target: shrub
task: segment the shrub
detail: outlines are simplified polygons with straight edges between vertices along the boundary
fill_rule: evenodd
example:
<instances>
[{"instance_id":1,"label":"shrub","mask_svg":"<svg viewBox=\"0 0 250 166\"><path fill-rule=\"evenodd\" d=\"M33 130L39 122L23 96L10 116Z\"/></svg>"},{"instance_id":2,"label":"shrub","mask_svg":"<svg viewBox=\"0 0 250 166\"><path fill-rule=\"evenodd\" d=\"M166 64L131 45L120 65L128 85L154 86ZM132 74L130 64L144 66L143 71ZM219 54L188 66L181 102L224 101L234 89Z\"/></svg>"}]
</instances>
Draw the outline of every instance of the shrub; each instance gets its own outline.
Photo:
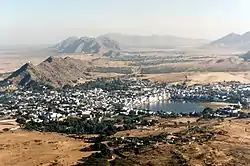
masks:
<instances>
[{"instance_id":1,"label":"shrub","mask_svg":"<svg viewBox=\"0 0 250 166\"><path fill-rule=\"evenodd\" d=\"M133 166L133 163L131 161L119 158L117 158L110 163L111 165L112 166Z\"/></svg>"}]
</instances>

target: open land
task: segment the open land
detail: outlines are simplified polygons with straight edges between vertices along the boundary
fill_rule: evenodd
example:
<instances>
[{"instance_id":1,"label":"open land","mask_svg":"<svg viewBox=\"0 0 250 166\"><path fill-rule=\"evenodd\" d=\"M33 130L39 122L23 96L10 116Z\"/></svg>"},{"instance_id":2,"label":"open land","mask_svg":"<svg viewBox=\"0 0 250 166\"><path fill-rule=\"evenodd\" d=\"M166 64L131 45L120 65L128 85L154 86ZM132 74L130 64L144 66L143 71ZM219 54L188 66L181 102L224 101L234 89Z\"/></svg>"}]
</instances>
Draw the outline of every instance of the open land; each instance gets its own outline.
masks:
<instances>
[{"instance_id":1,"label":"open land","mask_svg":"<svg viewBox=\"0 0 250 166\"><path fill-rule=\"evenodd\" d=\"M250 137L249 133L250 129L249 123L250 123L249 119L225 119L224 121L214 120L203 121L198 124L195 118L179 118L177 119L161 119L157 125L153 127L141 130L129 130L125 132L119 132L113 136L118 138L127 136L132 137L149 137L168 132L174 133L186 130L185 125L181 126L181 123L186 124L188 120L192 126L200 125L212 127L209 130L215 133L215 139L200 143L193 142L189 144L163 144L161 143L153 147L147 147L138 154L128 153L130 157L127 157L126 162L133 163L133 165L178 165L203 166L212 164L213 165L248 165L250 156L249 149L250 151ZM93 152L83 152L79 150L90 145L83 141L70 138L59 134L53 133L28 132L24 131L16 131L14 132L6 132L0 134L0 143L1 147L0 154L0 165L16 166L29 165L69 165L76 164L78 160L89 156ZM170 124L174 121L178 122L179 126L177 128L172 126L164 127L164 124ZM200 133L196 133L194 137L198 138Z\"/></svg>"},{"instance_id":2,"label":"open land","mask_svg":"<svg viewBox=\"0 0 250 166\"><path fill-rule=\"evenodd\" d=\"M147 51L140 50L134 53L132 50L125 54L117 57L103 57L99 55L81 54L53 54L55 56L69 57L82 60L87 68L91 71L93 78L101 76L106 77L112 77L116 75L139 73L142 74L142 78L147 78L151 80L170 83L177 83L185 81L186 77L184 76L188 76L188 84L202 84L227 81L239 81L242 83L250 83L250 65L237 56L241 54L239 50L213 50L205 49L183 48L181 49L169 51L165 50L145 50ZM30 62L35 65L39 64L52 54L45 52L37 51L37 52L25 53L0 54L0 80L5 78L11 73L27 62ZM85 80L81 80L80 82L85 82ZM235 53L239 52L239 54Z\"/></svg>"},{"instance_id":3,"label":"open land","mask_svg":"<svg viewBox=\"0 0 250 166\"><path fill-rule=\"evenodd\" d=\"M176 73L156 74L148 74L142 75L142 78L149 79L153 81L161 82L166 83L183 83L185 80L188 85L198 84L206 84L210 83L223 82L238 81L242 83L250 83L250 72L181 72L180 73Z\"/></svg>"},{"instance_id":4,"label":"open land","mask_svg":"<svg viewBox=\"0 0 250 166\"><path fill-rule=\"evenodd\" d=\"M13 132L0 133L0 166L25 166L29 165L30 166L34 165L47 166L52 165L55 163L58 165L71 165L76 163L78 159L84 157L89 156L92 152L80 152L80 149L88 145L88 144L65 136L54 133L44 133L34 132L18 131Z\"/></svg>"},{"instance_id":5,"label":"open land","mask_svg":"<svg viewBox=\"0 0 250 166\"><path fill-rule=\"evenodd\" d=\"M14 130L20 127L19 126L19 125L16 121L16 119L13 119L9 120L0 120L0 132L4 130Z\"/></svg>"}]
</instances>

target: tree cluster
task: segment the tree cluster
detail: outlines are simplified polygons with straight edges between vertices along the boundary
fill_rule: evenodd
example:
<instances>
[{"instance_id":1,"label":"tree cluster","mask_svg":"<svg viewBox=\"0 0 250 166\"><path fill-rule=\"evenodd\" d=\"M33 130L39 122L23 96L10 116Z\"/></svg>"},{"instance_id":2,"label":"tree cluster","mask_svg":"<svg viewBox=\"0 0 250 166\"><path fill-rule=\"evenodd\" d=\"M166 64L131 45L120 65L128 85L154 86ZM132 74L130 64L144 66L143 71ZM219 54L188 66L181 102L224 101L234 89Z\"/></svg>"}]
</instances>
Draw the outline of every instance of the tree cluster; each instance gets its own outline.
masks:
<instances>
[{"instance_id":1,"label":"tree cluster","mask_svg":"<svg viewBox=\"0 0 250 166\"><path fill-rule=\"evenodd\" d=\"M48 121L40 122L42 123L32 121L32 120L24 124L24 128L28 130L33 130L49 132L54 132L72 134L99 134L112 135L116 133L116 128L111 121L106 121L98 123L94 123L96 122L90 120L88 121L81 119L70 118L64 121Z\"/></svg>"}]
</instances>

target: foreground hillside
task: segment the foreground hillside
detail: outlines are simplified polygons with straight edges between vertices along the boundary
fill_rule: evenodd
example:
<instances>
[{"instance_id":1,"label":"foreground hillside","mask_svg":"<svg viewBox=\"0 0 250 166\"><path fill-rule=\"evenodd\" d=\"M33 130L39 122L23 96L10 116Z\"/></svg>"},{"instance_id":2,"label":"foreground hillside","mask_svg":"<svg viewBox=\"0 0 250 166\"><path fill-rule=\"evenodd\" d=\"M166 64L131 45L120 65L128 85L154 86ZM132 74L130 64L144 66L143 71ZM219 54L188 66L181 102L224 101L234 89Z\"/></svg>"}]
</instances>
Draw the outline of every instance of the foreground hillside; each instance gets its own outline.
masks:
<instances>
[{"instance_id":1,"label":"foreground hillside","mask_svg":"<svg viewBox=\"0 0 250 166\"><path fill-rule=\"evenodd\" d=\"M211 124L206 126L212 127L207 130L202 130L193 135L194 139L206 139L205 135L201 136L203 132L210 132L215 133L215 138L207 142L194 143L188 144L182 144L182 143L173 145L161 144L151 149L146 149L138 155L133 155L128 159L130 163L133 163L133 165L141 165L163 166L167 165L172 166L184 166L182 165L191 166L205 166L209 165L224 166L241 166L250 165L250 160L249 131L250 127L249 124L249 120L238 119L240 120L227 120L223 122L214 121L206 122ZM195 131L189 130L190 134ZM185 134L181 137L185 138Z\"/></svg>"},{"instance_id":2,"label":"foreground hillside","mask_svg":"<svg viewBox=\"0 0 250 166\"><path fill-rule=\"evenodd\" d=\"M206 166L210 165L223 166L244 166L249 165L250 161L250 132L249 119L225 119L224 121L218 120L212 120L196 122L195 118L181 118L177 119L162 119L154 126L143 129L138 129L119 132L112 137L119 139L123 137L144 139L154 137L158 138L165 133L182 133L181 140L190 139L194 139L188 144L181 143L171 144L157 144L153 146L149 146L142 149L136 154L131 150L124 152L125 158L121 158L117 156L115 160L111 161L112 165L118 166L122 165L127 166L135 165L140 166L148 165L155 166ZM13 132L0 133L0 166L32 166L39 165L41 166L56 165L64 166L77 164L80 161L87 159L90 161L91 157L89 157L94 151L83 152L82 150L90 145L82 140L76 140L54 133L46 133L17 131ZM108 166L107 162L100 159L102 165ZM190 129L187 129L187 125L192 126ZM209 138L212 134L214 136ZM177 127L173 123L177 124Z\"/></svg>"},{"instance_id":3,"label":"foreground hillside","mask_svg":"<svg viewBox=\"0 0 250 166\"><path fill-rule=\"evenodd\" d=\"M141 166L149 165L152 166L206 166L210 165L215 166L242 166L249 165L250 161L249 130L250 130L249 119L231 119L223 120L193 121L193 119L182 119L168 120L160 120L160 123L156 126L142 130L133 130L117 134L116 137L119 141L119 137L131 139L131 138L143 140L149 139L154 140L171 139L176 141L172 142L170 141L164 143L160 141L154 145L144 146L139 146L139 150L135 148L129 148L125 146L121 146L120 150L117 150L117 155L115 160L109 162L110 165ZM83 161L88 162L96 162L94 154ZM172 135L168 133L174 133Z\"/></svg>"}]
</instances>

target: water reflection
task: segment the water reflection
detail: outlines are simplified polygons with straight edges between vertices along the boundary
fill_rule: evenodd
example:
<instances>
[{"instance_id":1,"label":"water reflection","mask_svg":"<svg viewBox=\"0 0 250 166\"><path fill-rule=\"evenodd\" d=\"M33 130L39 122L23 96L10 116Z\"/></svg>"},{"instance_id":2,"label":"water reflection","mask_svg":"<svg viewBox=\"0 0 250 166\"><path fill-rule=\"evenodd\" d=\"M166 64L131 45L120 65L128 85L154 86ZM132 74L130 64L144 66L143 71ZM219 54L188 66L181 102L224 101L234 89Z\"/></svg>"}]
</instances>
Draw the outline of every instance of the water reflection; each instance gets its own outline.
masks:
<instances>
[{"instance_id":1,"label":"water reflection","mask_svg":"<svg viewBox=\"0 0 250 166\"><path fill-rule=\"evenodd\" d=\"M147 103L143 104L140 108L154 111L164 111L168 112L185 113L196 112L200 112L206 107L204 107L198 104L200 103L183 102L177 102L163 101L159 101L161 102Z\"/></svg>"}]
</instances>

